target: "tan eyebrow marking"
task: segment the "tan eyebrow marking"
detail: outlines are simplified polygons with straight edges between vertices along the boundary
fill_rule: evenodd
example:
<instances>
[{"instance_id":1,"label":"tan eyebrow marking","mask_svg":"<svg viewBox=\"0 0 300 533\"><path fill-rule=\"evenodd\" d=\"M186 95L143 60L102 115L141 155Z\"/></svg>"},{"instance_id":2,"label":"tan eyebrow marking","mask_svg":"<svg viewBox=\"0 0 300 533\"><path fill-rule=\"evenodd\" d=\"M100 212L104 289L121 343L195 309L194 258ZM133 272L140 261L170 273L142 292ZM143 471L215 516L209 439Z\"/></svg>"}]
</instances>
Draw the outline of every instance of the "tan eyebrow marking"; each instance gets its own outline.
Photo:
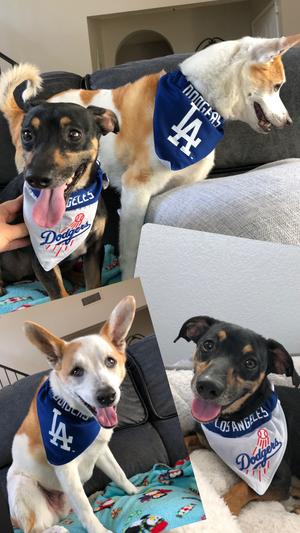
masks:
<instances>
[{"instance_id":1,"label":"tan eyebrow marking","mask_svg":"<svg viewBox=\"0 0 300 533\"><path fill-rule=\"evenodd\" d=\"M242 350L242 353L245 354L250 353L254 351L252 346L251 344L247 344L247 346L246 344Z\"/></svg>"}]
</instances>

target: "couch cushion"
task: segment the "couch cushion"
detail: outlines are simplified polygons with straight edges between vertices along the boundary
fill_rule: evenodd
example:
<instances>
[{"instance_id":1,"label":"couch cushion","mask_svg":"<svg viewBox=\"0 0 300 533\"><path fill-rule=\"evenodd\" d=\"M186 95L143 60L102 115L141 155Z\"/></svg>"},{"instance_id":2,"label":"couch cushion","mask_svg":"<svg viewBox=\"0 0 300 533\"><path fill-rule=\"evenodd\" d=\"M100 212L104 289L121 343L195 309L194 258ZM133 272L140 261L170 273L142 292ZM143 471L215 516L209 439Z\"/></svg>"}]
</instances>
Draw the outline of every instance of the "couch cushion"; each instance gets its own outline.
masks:
<instances>
[{"instance_id":1,"label":"couch cushion","mask_svg":"<svg viewBox=\"0 0 300 533\"><path fill-rule=\"evenodd\" d=\"M146 218L146 222L161 224L183 228L276 242L287 244L300 244L300 159L281 161L270 165L266 165L244 174L218 179L207 180L188 186L180 187L164 193L153 198L149 206Z\"/></svg>"}]
</instances>

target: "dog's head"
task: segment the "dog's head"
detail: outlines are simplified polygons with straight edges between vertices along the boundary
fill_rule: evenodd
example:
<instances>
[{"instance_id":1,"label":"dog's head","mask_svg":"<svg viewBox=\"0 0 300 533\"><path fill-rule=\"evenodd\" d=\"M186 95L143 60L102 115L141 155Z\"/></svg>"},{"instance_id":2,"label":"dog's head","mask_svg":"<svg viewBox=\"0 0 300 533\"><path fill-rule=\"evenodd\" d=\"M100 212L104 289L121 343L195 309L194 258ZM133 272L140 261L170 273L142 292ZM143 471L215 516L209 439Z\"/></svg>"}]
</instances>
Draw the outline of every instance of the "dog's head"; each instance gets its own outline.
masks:
<instances>
[{"instance_id":1,"label":"dog's head","mask_svg":"<svg viewBox=\"0 0 300 533\"><path fill-rule=\"evenodd\" d=\"M118 133L119 129L117 117L113 112L107 109L91 106L87 108L71 103L53 103L43 102L36 105L29 105L23 119L20 135L24 162L25 160L24 177L30 186L41 191L38 200L38 206L33 212L33 217L38 225L47 227L58 223L65 210L66 201L70 193L76 189L85 186L91 178L91 171L98 155L100 137L110 132Z\"/></svg>"},{"instance_id":2,"label":"dog's head","mask_svg":"<svg viewBox=\"0 0 300 533\"><path fill-rule=\"evenodd\" d=\"M186 59L181 66L183 73L191 78L196 83L198 75L201 79L201 83L206 91L206 97L225 119L240 120L250 125L252 129L260 133L269 133L272 126L279 128L292 123L292 121L280 97L280 90L285 81L285 74L282 57L287 50L300 42L300 34L293 36L269 39L265 38L244 37L238 40L227 41L215 44Z\"/></svg>"},{"instance_id":3,"label":"dog's head","mask_svg":"<svg viewBox=\"0 0 300 533\"><path fill-rule=\"evenodd\" d=\"M102 328L99 335L90 335L67 342L57 337L41 326L32 322L25 322L25 332L30 341L44 353L53 369L55 390L54 392L67 401L70 405L86 415L95 417L103 427L110 428L114 427L118 422L116 408L120 398L120 387L126 373L125 365L126 359L125 349L126 345L125 339L132 324L135 314L135 300L133 296L127 296L121 300L113 310L109 318Z\"/></svg>"},{"instance_id":4,"label":"dog's head","mask_svg":"<svg viewBox=\"0 0 300 533\"><path fill-rule=\"evenodd\" d=\"M237 118L247 123L256 131L260 133L270 133L272 126L281 128L292 123L290 116L280 97L280 90L282 86L286 81L284 67L282 61L283 54L290 48L300 42L300 34L295 36L270 39L263 39L246 37L240 41L240 49L237 54L237 61L240 62L240 77L238 81L240 94L240 101L237 100L236 110Z\"/></svg>"},{"instance_id":5,"label":"dog's head","mask_svg":"<svg viewBox=\"0 0 300 533\"><path fill-rule=\"evenodd\" d=\"M192 413L195 419L201 422L208 422L222 415L238 412L244 404L259 388L269 373L285 374L292 377L293 383L297 388L300 384L300 377L294 369L293 360L285 348L275 340L265 338L250 330L206 316L191 317L184 323L176 340L183 338L196 344L196 351L194 357L194 375L192 381L192 389L195 396L192 408Z\"/></svg>"}]
</instances>

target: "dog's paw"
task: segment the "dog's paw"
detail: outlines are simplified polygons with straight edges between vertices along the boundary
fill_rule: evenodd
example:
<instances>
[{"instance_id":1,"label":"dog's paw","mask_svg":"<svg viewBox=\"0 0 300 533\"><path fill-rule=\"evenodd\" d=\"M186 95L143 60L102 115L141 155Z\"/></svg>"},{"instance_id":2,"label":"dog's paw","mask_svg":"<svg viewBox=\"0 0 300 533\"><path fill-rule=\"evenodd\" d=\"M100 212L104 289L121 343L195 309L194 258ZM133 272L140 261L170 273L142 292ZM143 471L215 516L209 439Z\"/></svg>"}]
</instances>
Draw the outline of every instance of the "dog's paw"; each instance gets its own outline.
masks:
<instances>
[{"instance_id":1,"label":"dog's paw","mask_svg":"<svg viewBox=\"0 0 300 533\"><path fill-rule=\"evenodd\" d=\"M137 487L130 482L128 482L128 485L126 487L126 492L128 495L132 495L136 494L140 492L139 489L141 487Z\"/></svg>"}]
</instances>

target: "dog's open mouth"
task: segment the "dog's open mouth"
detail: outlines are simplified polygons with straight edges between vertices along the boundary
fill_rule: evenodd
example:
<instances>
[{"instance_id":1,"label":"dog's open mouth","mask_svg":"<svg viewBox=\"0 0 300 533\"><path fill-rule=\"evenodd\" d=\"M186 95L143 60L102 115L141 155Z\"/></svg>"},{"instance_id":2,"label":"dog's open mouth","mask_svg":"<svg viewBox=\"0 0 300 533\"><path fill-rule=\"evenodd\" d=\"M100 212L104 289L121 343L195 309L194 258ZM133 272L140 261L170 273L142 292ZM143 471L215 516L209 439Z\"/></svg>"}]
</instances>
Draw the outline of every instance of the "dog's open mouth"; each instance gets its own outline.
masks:
<instances>
[{"instance_id":1,"label":"dog's open mouth","mask_svg":"<svg viewBox=\"0 0 300 533\"><path fill-rule=\"evenodd\" d=\"M91 413L97 420L103 428L111 429L115 427L118 423L118 418L115 406L101 407L97 407L92 406L84 400L78 395L77 395L85 406L86 406Z\"/></svg>"},{"instance_id":2,"label":"dog's open mouth","mask_svg":"<svg viewBox=\"0 0 300 533\"><path fill-rule=\"evenodd\" d=\"M76 170L72 176L65 181L65 183L55 188L50 189L50 188L41 189L39 196L36 201L32 213L33 219L38 226L46 228L52 227L58 224L64 215L66 208L66 202L70 194L84 173L87 167L87 162L83 162Z\"/></svg>"},{"instance_id":3,"label":"dog's open mouth","mask_svg":"<svg viewBox=\"0 0 300 533\"><path fill-rule=\"evenodd\" d=\"M258 124L262 130L266 133L268 133L271 131L271 127L272 125L264 113L262 108L258 102L254 102L254 109L258 120Z\"/></svg>"},{"instance_id":4,"label":"dog's open mouth","mask_svg":"<svg viewBox=\"0 0 300 533\"><path fill-rule=\"evenodd\" d=\"M212 421L217 418L220 414L223 407L209 400L206 400L199 397L194 397L192 404L192 414L193 418L199 422L203 423L207 423Z\"/></svg>"}]
</instances>

